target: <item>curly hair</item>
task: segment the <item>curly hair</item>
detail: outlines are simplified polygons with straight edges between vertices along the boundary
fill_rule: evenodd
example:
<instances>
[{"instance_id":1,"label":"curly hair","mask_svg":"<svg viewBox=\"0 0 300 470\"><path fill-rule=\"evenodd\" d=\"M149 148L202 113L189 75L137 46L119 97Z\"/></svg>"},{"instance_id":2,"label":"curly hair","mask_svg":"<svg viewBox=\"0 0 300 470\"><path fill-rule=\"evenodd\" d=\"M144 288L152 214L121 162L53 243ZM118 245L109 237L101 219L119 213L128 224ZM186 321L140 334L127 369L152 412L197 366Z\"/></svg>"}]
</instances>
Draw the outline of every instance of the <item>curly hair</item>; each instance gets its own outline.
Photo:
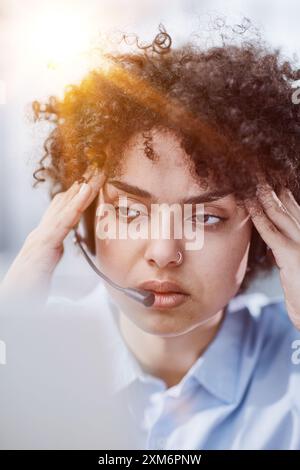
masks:
<instances>
[{"instance_id":1,"label":"curly hair","mask_svg":"<svg viewBox=\"0 0 300 470\"><path fill-rule=\"evenodd\" d=\"M151 159L155 159L149 131L155 128L167 129L175 132L189 158L196 176L206 181L210 177L218 187L230 188L239 203L255 194L259 173L278 191L288 186L296 200L300 203L300 108L292 102L295 81L300 79L300 71L287 60L282 60L280 50L270 50L260 41L243 41L239 44L226 43L223 39L222 45L205 48L190 41L177 48L172 48L172 39L163 25L159 25L159 32L150 44L141 46L136 38L137 50L125 53L118 52L105 52L102 57L102 65L90 71L78 85L67 86L63 98L51 96L45 103L36 101L32 103L35 121L46 120L52 122L53 127L44 144L45 153L34 173L35 186L41 181L50 180L50 197L60 191L65 190L76 180L80 179L89 165L104 168L108 175L118 171L128 139L138 132L144 135L145 155ZM259 272L270 272L276 263L257 230L253 227L246 274L238 292L242 293ZM92 228L96 205L92 205L85 211L86 242L90 252L95 255L95 242Z\"/></svg>"}]
</instances>

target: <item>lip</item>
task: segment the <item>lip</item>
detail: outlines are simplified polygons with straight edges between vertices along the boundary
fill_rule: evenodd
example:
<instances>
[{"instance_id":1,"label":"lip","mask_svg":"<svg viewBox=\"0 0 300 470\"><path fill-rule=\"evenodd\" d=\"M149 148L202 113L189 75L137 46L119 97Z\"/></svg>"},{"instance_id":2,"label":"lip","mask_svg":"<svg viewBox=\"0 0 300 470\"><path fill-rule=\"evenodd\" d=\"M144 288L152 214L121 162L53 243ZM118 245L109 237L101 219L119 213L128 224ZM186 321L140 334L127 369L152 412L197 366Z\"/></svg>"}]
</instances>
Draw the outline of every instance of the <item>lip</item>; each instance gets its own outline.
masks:
<instances>
[{"instance_id":1,"label":"lip","mask_svg":"<svg viewBox=\"0 0 300 470\"><path fill-rule=\"evenodd\" d=\"M176 293L187 294L180 286L180 285L174 282L168 281L148 280L150 281L145 281L139 284L138 288L151 291L153 292L162 293Z\"/></svg>"},{"instance_id":2,"label":"lip","mask_svg":"<svg viewBox=\"0 0 300 470\"><path fill-rule=\"evenodd\" d=\"M182 289L179 284L169 281L165 281L149 280L139 284L138 288L152 292L155 296L155 300L151 308L160 309L166 309L175 307L180 305L187 300L189 294Z\"/></svg>"}]
</instances>

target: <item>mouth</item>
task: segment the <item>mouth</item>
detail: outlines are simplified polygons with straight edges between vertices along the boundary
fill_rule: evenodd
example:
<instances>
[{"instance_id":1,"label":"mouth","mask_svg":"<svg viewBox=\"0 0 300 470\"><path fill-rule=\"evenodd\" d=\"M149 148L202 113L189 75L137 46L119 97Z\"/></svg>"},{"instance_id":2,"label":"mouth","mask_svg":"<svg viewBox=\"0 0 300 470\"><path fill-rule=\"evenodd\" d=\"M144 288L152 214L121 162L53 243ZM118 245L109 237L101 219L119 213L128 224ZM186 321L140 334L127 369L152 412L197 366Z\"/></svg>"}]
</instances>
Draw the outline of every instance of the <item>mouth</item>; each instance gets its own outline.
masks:
<instances>
[{"instance_id":1,"label":"mouth","mask_svg":"<svg viewBox=\"0 0 300 470\"><path fill-rule=\"evenodd\" d=\"M183 290L179 284L169 281L161 281L151 280L139 284L138 288L148 291L153 293L155 297L155 301L151 307L157 309L167 309L176 307L182 304L188 299L189 295L186 291Z\"/></svg>"}]
</instances>

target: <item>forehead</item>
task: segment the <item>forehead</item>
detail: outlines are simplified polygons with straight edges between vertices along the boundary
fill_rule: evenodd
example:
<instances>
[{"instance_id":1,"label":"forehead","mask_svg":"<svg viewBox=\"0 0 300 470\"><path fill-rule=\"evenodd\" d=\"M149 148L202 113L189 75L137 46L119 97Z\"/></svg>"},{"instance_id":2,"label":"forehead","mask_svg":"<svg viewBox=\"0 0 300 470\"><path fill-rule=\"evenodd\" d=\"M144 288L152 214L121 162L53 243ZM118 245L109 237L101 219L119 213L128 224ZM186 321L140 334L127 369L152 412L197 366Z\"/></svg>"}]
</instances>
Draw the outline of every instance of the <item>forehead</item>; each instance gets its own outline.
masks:
<instances>
[{"instance_id":1,"label":"forehead","mask_svg":"<svg viewBox=\"0 0 300 470\"><path fill-rule=\"evenodd\" d=\"M123 162L120 169L122 178L131 184L142 186L151 193L169 193L175 190L178 192L185 192L195 190L200 188L200 182L193 177L190 169L193 165L190 158L181 147L179 138L175 134L170 131L165 131L155 130L150 133L151 139L150 144L154 153L154 161L147 157L145 153L145 142L149 142L142 133L136 134L128 143L124 151Z\"/></svg>"},{"instance_id":2,"label":"forehead","mask_svg":"<svg viewBox=\"0 0 300 470\"><path fill-rule=\"evenodd\" d=\"M203 181L196 177L194 171L194 164L181 145L179 137L174 133L168 130L156 130L151 132L151 146L153 150L155 159L152 160L145 155L145 137L141 132L130 139L124 151L122 163L118 179L123 181L131 185L139 187L154 195L158 200L161 199L167 202L171 202L198 195L212 189L218 189L207 180ZM234 196L228 194L223 201L234 202Z\"/></svg>"}]
</instances>

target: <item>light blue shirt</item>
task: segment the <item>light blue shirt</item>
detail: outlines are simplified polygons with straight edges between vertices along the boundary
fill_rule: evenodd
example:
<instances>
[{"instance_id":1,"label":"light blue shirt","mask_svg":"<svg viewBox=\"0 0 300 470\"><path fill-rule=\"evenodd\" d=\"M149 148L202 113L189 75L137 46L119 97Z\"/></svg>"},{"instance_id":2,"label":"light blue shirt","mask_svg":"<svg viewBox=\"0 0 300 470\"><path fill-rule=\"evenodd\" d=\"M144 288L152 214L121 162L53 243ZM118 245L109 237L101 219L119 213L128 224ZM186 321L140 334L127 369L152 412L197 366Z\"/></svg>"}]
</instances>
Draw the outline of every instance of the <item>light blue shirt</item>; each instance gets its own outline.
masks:
<instances>
[{"instance_id":1,"label":"light blue shirt","mask_svg":"<svg viewBox=\"0 0 300 470\"><path fill-rule=\"evenodd\" d=\"M107 340L107 357L113 368L113 393L125 397L137 438L133 440L131 449L207 450L212 449L300 449L300 332L295 329L288 317L283 298L272 300L259 293L239 295L230 301L226 316L217 334L204 353L193 365L177 385L167 388L163 380L144 372L124 341L118 325L119 309L101 282L97 288L77 302L77 307L88 309L96 305L103 325L102 334Z\"/></svg>"}]
</instances>

